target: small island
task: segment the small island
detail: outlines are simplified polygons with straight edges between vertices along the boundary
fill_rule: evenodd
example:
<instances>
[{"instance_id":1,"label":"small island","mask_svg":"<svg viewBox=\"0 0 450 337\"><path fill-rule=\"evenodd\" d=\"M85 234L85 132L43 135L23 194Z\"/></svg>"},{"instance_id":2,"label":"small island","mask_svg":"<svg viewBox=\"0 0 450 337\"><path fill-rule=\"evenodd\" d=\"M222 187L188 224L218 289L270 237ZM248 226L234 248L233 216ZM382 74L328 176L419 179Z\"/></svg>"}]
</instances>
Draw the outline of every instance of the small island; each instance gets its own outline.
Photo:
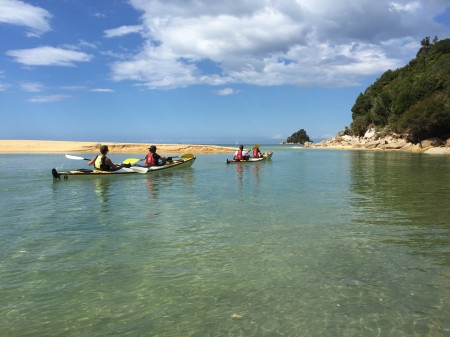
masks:
<instances>
[{"instance_id":1,"label":"small island","mask_svg":"<svg viewBox=\"0 0 450 337\"><path fill-rule=\"evenodd\" d=\"M307 143L311 142L310 137L309 137L304 129L300 129L300 130L294 133L290 136L289 136L285 142L282 142L282 144L299 144L303 145L306 143Z\"/></svg>"}]
</instances>

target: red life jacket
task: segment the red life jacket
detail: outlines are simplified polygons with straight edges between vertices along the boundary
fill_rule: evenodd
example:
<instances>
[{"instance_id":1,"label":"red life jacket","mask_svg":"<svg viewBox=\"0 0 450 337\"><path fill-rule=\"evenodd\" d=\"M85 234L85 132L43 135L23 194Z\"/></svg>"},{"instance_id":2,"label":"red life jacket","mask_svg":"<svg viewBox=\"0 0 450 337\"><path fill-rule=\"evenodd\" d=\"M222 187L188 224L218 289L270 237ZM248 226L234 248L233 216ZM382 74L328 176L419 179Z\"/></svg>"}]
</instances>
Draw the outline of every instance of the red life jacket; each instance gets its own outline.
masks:
<instances>
[{"instance_id":1,"label":"red life jacket","mask_svg":"<svg viewBox=\"0 0 450 337\"><path fill-rule=\"evenodd\" d=\"M146 155L145 160L146 161L144 161L147 166L155 166L156 164L156 162L153 156L153 153L150 153Z\"/></svg>"},{"instance_id":2,"label":"red life jacket","mask_svg":"<svg viewBox=\"0 0 450 337\"><path fill-rule=\"evenodd\" d=\"M245 160L245 159L242 153L242 150L239 149L237 152L236 158L234 159L239 160Z\"/></svg>"},{"instance_id":3,"label":"red life jacket","mask_svg":"<svg viewBox=\"0 0 450 337\"><path fill-rule=\"evenodd\" d=\"M253 157L257 158L261 157L260 152L259 153L258 149L254 149L253 152Z\"/></svg>"}]
</instances>

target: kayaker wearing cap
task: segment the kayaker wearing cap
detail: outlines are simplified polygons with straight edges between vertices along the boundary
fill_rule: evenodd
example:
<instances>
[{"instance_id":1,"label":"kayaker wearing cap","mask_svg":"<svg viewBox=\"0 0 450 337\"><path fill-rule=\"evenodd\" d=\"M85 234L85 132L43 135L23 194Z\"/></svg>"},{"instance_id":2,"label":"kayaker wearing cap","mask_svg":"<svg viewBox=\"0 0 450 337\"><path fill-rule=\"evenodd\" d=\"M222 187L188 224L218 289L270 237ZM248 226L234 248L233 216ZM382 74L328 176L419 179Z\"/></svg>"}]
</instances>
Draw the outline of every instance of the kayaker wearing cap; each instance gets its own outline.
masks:
<instances>
[{"instance_id":1,"label":"kayaker wearing cap","mask_svg":"<svg viewBox=\"0 0 450 337\"><path fill-rule=\"evenodd\" d=\"M112 171L116 170L120 168L119 165L114 164L110 159L110 158L106 157L106 156L109 151L108 146L103 144L100 148L100 154L92 158L88 163L89 166L94 165L95 169L105 171Z\"/></svg>"},{"instance_id":2,"label":"kayaker wearing cap","mask_svg":"<svg viewBox=\"0 0 450 337\"><path fill-rule=\"evenodd\" d=\"M146 156L144 161L145 165L149 166L160 166L165 165L168 158L164 157L162 157L156 153L157 148L155 148L157 147L153 145L148 148L149 149L149 153Z\"/></svg>"}]
</instances>

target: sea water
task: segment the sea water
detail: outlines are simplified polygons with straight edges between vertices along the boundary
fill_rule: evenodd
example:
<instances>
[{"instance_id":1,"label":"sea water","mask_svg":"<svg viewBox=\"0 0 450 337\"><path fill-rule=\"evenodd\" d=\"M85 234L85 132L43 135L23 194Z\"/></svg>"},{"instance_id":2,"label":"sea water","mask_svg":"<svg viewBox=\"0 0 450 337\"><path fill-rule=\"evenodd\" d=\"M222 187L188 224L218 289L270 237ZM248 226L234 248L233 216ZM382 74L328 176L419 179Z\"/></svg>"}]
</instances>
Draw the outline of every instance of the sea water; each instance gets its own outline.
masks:
<instances>
[{"instance_id":1,"label":"sea water","mask_svg":"<svg viewBox=\"0 0 450 337\"><path fill-rule=\"evenodd\" d=\"M225 164L228 154L199 155L191 168L151 175L84 177L54 180L51 175L51 168L66 169L86 167L86 162L69 160L62 155L1 155L0 180L0 336L354 336L450 336L450 157L406 153L294 149L287 146L266 146L261 150L274 151L273 160L249 164ZM109 155L116 163L137 154L113 154Z\"/></svg>"}]
</instances>

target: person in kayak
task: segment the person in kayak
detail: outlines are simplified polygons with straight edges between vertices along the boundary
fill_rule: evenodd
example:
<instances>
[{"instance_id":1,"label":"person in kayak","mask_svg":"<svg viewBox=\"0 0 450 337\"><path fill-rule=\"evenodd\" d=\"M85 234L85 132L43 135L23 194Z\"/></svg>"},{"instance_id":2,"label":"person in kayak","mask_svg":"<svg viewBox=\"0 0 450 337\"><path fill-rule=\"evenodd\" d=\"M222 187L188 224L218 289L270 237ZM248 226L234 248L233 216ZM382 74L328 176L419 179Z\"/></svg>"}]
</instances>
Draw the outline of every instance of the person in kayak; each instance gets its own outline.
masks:
<instances>
[{"instance_id":1,"label":"person in kayak","mask_svg":"<svg viewBox=\"0 0 450 337\"><path fill-rule=\"evenodd\" d=\"M108 146L103 144L100 148L100 154L92 158L88 163L89 166L94 165L95 169L105 171L114 171L120 168L119 164L115 164L107 157L106 156L109 151Z\"/></svg>"},{"instance_id":2,"label":"person in kayak","mask_svg":"<svg viewBox=\"0 0 450 337\"><path fill-rule=\"evenodd\" d=\"M261 153L259 147L261 146L258 144L253 147L253 157L256 158L261 158L263 157L263 153Z\"/></svg>"},{"instance_id":3,"label":"person in kayak","mask_svg":"<svg viewBox=\"0 0 450 337\"><path fill-rule=\"evenodd\" d=\"M153 145L149 147L149 152L146 156L144 160L145 165L149 166L164 166L169 158L163 157L156 153L157 148L155 148L157 147Z\"/></svg>"},{"instance_id":4,"label":"person in kayak","mask_svg":"<svg viewBox=\"0 0 450 337\"><path fill-rule=\"evenodd\" d=\"M233 160L248 160L250 157L247 151L244 151L242 143L239 147L239 148L234 154Z\"/></svg>"}]
</instances>

